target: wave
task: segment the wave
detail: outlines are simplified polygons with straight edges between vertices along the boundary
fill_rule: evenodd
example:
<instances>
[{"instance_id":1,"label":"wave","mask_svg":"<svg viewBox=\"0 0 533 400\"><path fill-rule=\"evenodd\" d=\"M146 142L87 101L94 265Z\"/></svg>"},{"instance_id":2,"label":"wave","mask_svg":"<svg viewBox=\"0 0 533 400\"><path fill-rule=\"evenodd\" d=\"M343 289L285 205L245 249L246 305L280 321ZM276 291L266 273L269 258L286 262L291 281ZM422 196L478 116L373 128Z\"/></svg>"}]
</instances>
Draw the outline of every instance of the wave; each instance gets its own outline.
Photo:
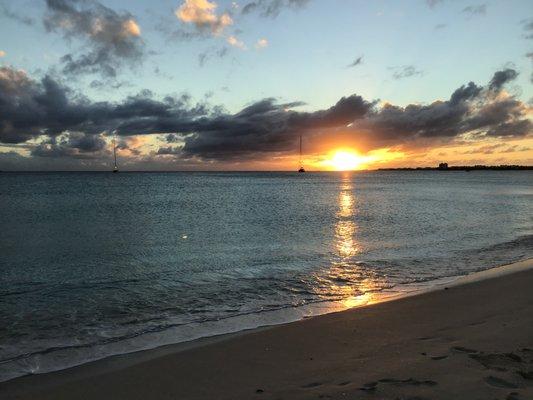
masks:
<instances>
[{"instance_id":1,"label":"wave","mask_svg":"<svg viewBox=\"0 0 533 400\"><path fill-rule=\"evenodd\" d=\"M310 316L323 314L348 308L344 301L346 296L330 293L320 293L313 289L309 282L296 281L285 287L292 295L301 296L298 304L268 304L259 309L243 312L229 308L230 315L220 315L209 318L200 318L184 323L178 323L160 316L133 320L127 322L137 329L127 334L108 337L84 343L50 343L37 351L33 343L20 341L20 347L10 349L5 346L0 347L0 351L4 353L11 350L15 355L0 359L0 382L24 375L56 371L114 355L123 354L184 342L206 337L238 332L263 326L292 322ZM350 296L384 292L398 295L414 290L426 289L436 282L518 261L533 256L533 235L524 235L513 240L488 246L458 252L447 258L435 258L423 260L377 260L357 262L357 267L377 273L387 268L390 280L378 287L351 291ZM354 281L349 277L332 275L319 276L327 282L349 287ZM405 270L407 265L429 265L427 276L409 276ZM2 296L24 295L24 291L4 292ZM403 272L395 275L396 270Z\"/></svg>"}]
</instances>

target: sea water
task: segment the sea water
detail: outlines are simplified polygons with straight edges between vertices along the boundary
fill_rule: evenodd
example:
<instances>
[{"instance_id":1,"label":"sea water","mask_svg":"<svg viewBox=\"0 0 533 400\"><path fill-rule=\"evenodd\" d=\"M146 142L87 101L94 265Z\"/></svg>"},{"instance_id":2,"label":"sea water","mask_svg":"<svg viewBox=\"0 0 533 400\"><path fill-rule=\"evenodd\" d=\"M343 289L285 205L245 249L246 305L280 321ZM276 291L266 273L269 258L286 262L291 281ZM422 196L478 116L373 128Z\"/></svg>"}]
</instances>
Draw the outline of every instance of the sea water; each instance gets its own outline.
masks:
<instances>
[{"instance_id":1,"label":"sea water","mask_svg":"<svg viewBox=\"0 0 533 400\"><path fill-rule=\"evenodd\" d=\"M379 171L343 173L0 173L0 380L60 369L112 355L303 318L364 303L384 293L395 293L431 282L533 257L533 171Z\"/></svg>"}]
</instances>

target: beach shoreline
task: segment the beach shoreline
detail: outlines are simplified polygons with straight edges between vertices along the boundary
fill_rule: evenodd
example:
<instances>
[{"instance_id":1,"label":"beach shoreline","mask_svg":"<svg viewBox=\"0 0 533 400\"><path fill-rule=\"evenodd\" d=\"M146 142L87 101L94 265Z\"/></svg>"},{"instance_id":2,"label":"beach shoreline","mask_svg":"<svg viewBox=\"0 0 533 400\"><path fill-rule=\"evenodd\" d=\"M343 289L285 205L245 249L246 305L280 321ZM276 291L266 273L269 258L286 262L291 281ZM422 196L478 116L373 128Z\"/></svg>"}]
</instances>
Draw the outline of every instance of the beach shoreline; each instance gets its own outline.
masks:
<instances>
[{"instance_id":1,"label":"beach shoreline","mask_svg":"<svg viewBox=\"0 0 533 400\"><path fill-rule=\"evenodd\" d=\"M146 398L149 392L152 398L178 397L195 399L210 398L250 398L260 395L264 398L340 398L348 393L355 398L377 392L386 398L402 395L421 396L431 392L431 398L450 398L463 393L453 386L440 383L438 369L453 361L467 370L465 376L472 377L462 390L481 397L504 392L531 393L531 366L525 361L533 355L526 350L533 348L533 308L527 283L533 283L533 259L528 260L463 276L414 295L314 317L295 322L202 339L119 356L114 356L57 372L21 377L0 384L1 398ZM409 375L395 368L404 364L421 367ZM369 368L361 365L362 360L371 365L381 360L379 368ZM513 331L501 332L502 326L521 325ZM415 377L415 372L426 370L431 373ZM444 336L435 334L447 330L453 333ZM404 315L405 325L398 321L398 315ZM384 350L392 345L397 354ZM279 372L287 367L287 376ZM438 315L437 319L429 318L430 314ZM221 380L220 369L225 377ZM348 371L353 375L349 380Z\"/></svg>"}]
</instances>

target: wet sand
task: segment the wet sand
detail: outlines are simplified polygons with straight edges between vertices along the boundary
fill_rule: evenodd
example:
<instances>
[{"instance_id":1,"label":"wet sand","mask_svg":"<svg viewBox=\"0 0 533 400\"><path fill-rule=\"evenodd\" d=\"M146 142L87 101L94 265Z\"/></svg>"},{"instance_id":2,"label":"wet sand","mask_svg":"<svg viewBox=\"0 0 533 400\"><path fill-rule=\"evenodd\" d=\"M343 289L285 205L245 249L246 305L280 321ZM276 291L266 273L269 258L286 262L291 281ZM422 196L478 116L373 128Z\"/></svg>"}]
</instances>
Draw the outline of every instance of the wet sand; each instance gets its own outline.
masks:
<instances>
[{"instance_id":1,"label":"wet sand","mask_svg":"<svg viewBox=\"0 0 533 400\"><path fill-rule=\"evenodd\" d=\"M115 357L54 373L24 377L0 384L0 399L412 399L533 399L533 259L498 270L493 270L476 277L463 279L457 284L439 287L432 292L245 333Z\"/></svg>"}]
</instances>

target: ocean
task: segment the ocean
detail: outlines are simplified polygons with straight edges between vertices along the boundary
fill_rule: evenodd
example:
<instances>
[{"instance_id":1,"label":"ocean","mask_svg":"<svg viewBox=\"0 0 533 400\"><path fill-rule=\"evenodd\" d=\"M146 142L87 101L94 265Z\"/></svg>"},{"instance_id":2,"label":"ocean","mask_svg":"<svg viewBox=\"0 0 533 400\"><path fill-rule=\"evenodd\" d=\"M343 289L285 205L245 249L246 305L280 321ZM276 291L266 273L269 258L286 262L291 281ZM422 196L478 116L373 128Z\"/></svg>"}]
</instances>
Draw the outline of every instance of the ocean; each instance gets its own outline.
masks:
<instances>
[{"instance_id":1,"label":"ocean","mask_svg":"<svg viewBox=\"0 0 533 400\"><path fill-rule=\"evenodd\" d=\"M344 173L0 173L0 381L32 373L53 371L105 357L205 337L290 321L377 301L381 298L421 290L465 274L533 257L533 171L375 171Z\"/></svg>"}]
</instances>

